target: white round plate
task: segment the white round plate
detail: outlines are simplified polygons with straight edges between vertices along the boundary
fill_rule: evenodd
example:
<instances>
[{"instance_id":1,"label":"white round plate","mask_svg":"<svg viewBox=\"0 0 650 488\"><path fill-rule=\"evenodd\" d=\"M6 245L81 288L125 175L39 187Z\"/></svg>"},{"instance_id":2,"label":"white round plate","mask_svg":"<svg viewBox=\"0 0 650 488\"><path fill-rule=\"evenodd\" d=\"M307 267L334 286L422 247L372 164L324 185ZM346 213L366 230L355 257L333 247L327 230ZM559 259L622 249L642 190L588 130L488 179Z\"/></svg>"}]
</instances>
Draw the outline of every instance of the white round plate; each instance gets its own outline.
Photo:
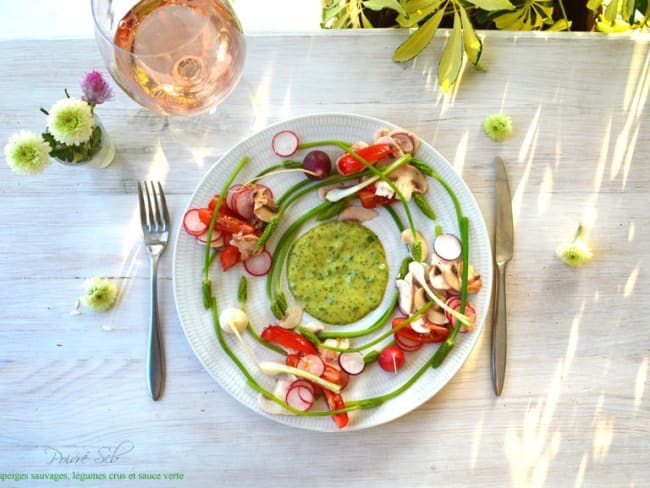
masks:
<instances>
[{"instance_id":1,"label":"white round plate","mask_svg":"<svg viewBox=\"0 0 650 488\"><path fill-rule=\"evenodd\" d=\"M482 291L469 297L478 314L475 332L457 335L456 345L441 366L436 369L430 368L406 391L376 408L351 412L349 425L344 430L355 430L379 425L403 416L433 397L454 375L468 358L483 329L490 302L492 285L492 262L489 236L479 208L469 189L445 159L428 144L422 143L416 156L434 168L448 183L457 195L464 213L469 219L469 259L483 279ZM329 416L268 415L259 408L256 392L246 384L245 378L217 342L210 311L204 309L201 288L205 248L181 228L176 238L173 266L173 280L176 305L185 334L198 359L225 390L247 407L276 421L299 428L321 431L338 431L337 427ZM383 127L395 128L392 123L365 116L333 113L304 116L273 125L239 143L210 168L189 201L187 208L206 207L212 196L220 191L237 163L245 156L251 159L234 182L245 182L266 167L282 160L272 152L271 139L280 130L293 130L305 142L330 139L371 142L376 131ZM241 276L246 275L248 283L247 311L252 325L260 332L267 325L277 323L271 312L266 293L266 277L247 276L241 264L223 273L217 258L211 267L210 274L220 309L237 305L237 290ZM353 377L342 394L344 398L357 400L382 395L395 390L414 374L436 351L438 344L427 344L416 353L407 353L406 365L396 374L385 373L377 364L370 364L361 375ZM395 291L394 282L400 264L407 253L392 218L381 209L379 217L364 223L382 239L390 266L390 280L382 306L355 324L337 327L348 328L365 328L379 317ZM431 180L427 198L437 215L437 221L428 220L411 204L416 227L430 240L435 234L435 225L441 225L444 231L459 234L457 219L452 202L444 189ZM297 217L320 202L317 192L312 192L291 207L268 244L268 249L272 251L283 230ZM229 346L260 384L272 391L275 380L262 375L234 335L224 334ZM278 197L293 184L305 178L300 172L273 175L263 180ZM281 356L259 345L246 332L243 336L259 360L282 360ZM335 159L342 151L334 146L321 147ZM297 152L293 159L301 160L307 150ZM406 222L401 204L394 207ZM284 281L283 285L287 299L293 299ZM359 339L357 344L367 343L372 336ZM315 223L310 222L303 227L302 233ZM323 404L317 403L314 408L327 409Z\"/></svg>"}]
</instances>

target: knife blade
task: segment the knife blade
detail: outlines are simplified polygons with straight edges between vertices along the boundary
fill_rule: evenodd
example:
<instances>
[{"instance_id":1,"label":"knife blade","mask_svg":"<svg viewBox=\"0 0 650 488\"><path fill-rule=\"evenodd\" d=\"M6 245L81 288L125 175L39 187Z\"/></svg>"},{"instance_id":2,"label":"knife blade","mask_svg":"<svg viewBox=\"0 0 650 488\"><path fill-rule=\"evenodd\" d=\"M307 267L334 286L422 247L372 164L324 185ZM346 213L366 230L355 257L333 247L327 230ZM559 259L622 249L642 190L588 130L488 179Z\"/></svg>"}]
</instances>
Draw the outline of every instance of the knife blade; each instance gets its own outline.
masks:
<instances>
[{"instance_id":1,"label":"knife blade","mask_svg":"<svg viewBox=\"0 0 650 488\"><path fill-rule=\"evenodd\" d=\"M496 208L495 231L495 245L494 258L497 277L494 292L491 356L491 366L493 386L497 396L501 395L504 383L507 360L507 318L506 295L506 266L513 256L514 238L511 192L504 160L500 157L496 157Z\"/></svg>"}]
</instances>

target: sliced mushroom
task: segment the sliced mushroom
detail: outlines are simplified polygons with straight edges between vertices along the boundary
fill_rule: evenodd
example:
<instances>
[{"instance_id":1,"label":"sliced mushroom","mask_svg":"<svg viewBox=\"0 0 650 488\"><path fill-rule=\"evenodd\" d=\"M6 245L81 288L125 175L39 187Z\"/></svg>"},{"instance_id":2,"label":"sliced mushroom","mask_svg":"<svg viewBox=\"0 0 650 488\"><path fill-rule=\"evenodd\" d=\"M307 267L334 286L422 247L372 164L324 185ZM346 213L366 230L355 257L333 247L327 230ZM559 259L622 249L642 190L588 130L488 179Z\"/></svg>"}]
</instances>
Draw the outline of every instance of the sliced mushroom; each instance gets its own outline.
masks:
<instances>
[{"instance_id":1,"label":"sliced mushroom","mask_svg":"<svg viewBox=\"0 0 650 488\"><path fill-rule=\"evenodd\" d=\"M406 201L410 201L412 197L413 193L426 193L428 190L428 184L425 176L419 170L408 164L391 171L387 176L400 191ZM383 196L394 198L395 192L384 180L377 182L375 194Z\"/></svg>"},{"instance_id":2,"label":"sliced mushroom","mask_svg":"<svg viewBox=\"0 0 650 488\"><path fill-rule=\"evenodd\" d=\"M427 327L426 329L426 324L424 319L423 317L419 317L419 318L413 321L409 324L412 330L419 333L426 334L430 331Z\"/></svg>"},{"instance_id":3,"label":"sliced mushroom","mask_svg":"<svg viewBox=\"0 0 650 488\"><path fill-rule=\"evenodd\" d=\"M461 288L461 280L459 272L459 267L454 261L444 266L443 270L443 275L445 280L449 285L451 289L458 292Z\"/></svg>"},{"instance_id":4,"label":"sliced mushroom","mask_svg":"<svg viewBox=\"0 0 650 488\"><path fill-rule=\"evenodd\" d=\"M313 321L303 325L304 328L310 332L314 334L317 334L324 331L326 326L322 323L318 321Z\"/></svg>"},{"instance_id":5,"label":"sliced mushroom","mask_svg":"<svg viewBox=\"0 0 650 488\"><path fill-rule=\"evenodd\" d=\"M381 138L390 134L391 130L388 128L380 128L375 134L373 140L376 141Z\"/></svg>"},{"instance_id":6,"label":"sliced mushroom","mask_svg":"<svg viewBox=\"0 0 650 488\"><path fill-rule=\"evenodd\" d=\"M244 261L256 253L256 247L259 240L259 236L252 234L248 234L244 235L240 233L236 234L233 234L229 244L234 246L238 248L240 252L241 256L241 260Z\"/></svg>"},{"instance_id":7,"label":"sliced mushroom","mask_svg":"<svg viewBox=\"0 0 650 488\"><path fill-rule=\"evenodd\" d=\"M378 216L380 214L374 209L370 208L366 208L359 206L354 205L347 207L339 213L338 218L340 220L361 222L370 220Z\"/></svg>"},{"instance_id":8,"label":"sliced mushroom","mask_svg":"<svg viewBox=\"0 0 650 488\"><path fill-rule=\"evenodd\" d=\"M450 286L445 279L443 272L444 263L438 260L434 259L429 270L428 276L428 280L432 288L436 290L443 291L449 290Z\"/></svg>"},{"instance_id":9,"label":"sliced mushroom","mask_svg":"<svg viewBox=\"0 0 650 488\"><path fill-rule=\"evenodd\" d=\"M424 262L428 259L429 253L429 247L426 241L420 232L416 230L416 236L420 243L421 247L421 252L420 261ZM405 229L401 235L401 239L403 243L407 245L410 251L411 255L413 255L413 247L415 240L411 229Z\"/></svg>"},{"instance_id":10,"label":"sliced mushroom","mask_svg":"<svg viewBox=\"0 0 650 488\"><path fill-rule=\"evenodd\" d=\"M444 325L448 323L448 320L446 315L441 308L435 309L433 307L427 311L425 315L428 321L433 324L438 325Z\"/></svg>"},{"instance_id":11,"label":"sliced mushroom","mask_svg":"<svg viewBox=\"0 0 650 488\"><path fill-rule=\"evenodd\" d=\"M262 186L258 186L253 190L254 206L253 208L254 214L258 219L268 223L276 216L279 210L278 205L274 202L272 194L270 190Z\"/></svg>"},{"instance_id":12,"label":"sliced mushroom","mask_svg":"<svg viewBox=\"0 0 650 488\"><path fill-rule=\"evenodd\" d=\"M396 142L390 135L386 135L377 139L374 144L388 144L392 149L392 156L395 158L399 158L403 156L404 152Z\"/></svg>"},{"instance_id":13,"label":"sliced mushroom","mask_svg":"<svg viewBox=\"0 0 650 488\"><path fill-rule=\"evenodd\" d=\"M287 312L282 319L278 321L278 325L286 329L295 329L300 323L302 319L303 313L303 309L300 305L292 304L287 308Z\"/></svg>"},{"instance_id":14,"label":"sliced mushroom","mask_svg":"<svg viewBox=\"0 0 650 488\"><path fill-rule=\"evenodd\" d=\"M414 292L412 276L409 272L403 279L396 280L396 285L399 295L398 307L402 313L409 314L412 312L414 304Z\"/></svg>"},{"instance_id":15,"label":"sliced mushroom","mask_svg":"<svg viewBox=\"0 0 650 488\"><path fill-rule=\"evenodd\" d=\"M419 138L412 132L402 129L395 129L391 131L390 130L389 135L401 149L405 153L412 154L416 152L419 146Z\"/></svg>"}]
</instances>

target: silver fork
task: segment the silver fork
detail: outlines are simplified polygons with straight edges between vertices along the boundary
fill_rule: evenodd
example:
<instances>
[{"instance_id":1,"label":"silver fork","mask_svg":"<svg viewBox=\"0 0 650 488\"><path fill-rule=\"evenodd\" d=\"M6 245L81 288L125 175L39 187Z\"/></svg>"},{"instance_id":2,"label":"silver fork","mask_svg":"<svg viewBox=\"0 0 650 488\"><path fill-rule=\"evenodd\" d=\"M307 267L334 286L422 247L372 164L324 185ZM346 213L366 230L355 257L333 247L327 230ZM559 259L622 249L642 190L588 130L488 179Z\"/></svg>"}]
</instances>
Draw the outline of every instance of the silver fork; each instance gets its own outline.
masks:
<instances>
[{"instance_id":1,"label":"silver fork","mask_svg":"<svg viewBox=\"0 0 650 488\"><path fill-rule=\"evenodd\" d=\"M150 395L153 400L158 400L163 388L165 373L164 356L159 328L159 318L157 304L157 275L158 259L165 249L169 238L170 220L164 192L160 182L143 182L138 184L138 192L141 223L144 238L144 242L150 258L150 318L146 364L147 372L147 382Z\"/></svg>"}]
</instances>

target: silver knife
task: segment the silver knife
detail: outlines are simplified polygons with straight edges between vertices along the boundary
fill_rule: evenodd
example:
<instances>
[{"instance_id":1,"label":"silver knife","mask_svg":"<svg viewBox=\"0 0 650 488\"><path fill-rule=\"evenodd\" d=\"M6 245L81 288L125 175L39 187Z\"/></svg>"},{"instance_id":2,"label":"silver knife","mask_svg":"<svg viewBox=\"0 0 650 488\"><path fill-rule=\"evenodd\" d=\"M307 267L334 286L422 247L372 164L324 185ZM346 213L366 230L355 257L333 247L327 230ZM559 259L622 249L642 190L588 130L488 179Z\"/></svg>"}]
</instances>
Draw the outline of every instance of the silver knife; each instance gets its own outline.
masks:
<instances>
[{"instance_id":1,"label":"silver knife","mask_svg":"<svg viewBox=\"0 0 650 488\"><path fill-rule=\"evenodd\" d=\"M512 202L509 182L504 160L496 156L496 208L495 245L494 257L497 273L497 278L494 293L491 363L492 377L494 389L497 396L501 394L504 383L507 358L507 320L506 297L506 266L513 255L514 233L513 227Z\"/></svg>"}]
</instances>

